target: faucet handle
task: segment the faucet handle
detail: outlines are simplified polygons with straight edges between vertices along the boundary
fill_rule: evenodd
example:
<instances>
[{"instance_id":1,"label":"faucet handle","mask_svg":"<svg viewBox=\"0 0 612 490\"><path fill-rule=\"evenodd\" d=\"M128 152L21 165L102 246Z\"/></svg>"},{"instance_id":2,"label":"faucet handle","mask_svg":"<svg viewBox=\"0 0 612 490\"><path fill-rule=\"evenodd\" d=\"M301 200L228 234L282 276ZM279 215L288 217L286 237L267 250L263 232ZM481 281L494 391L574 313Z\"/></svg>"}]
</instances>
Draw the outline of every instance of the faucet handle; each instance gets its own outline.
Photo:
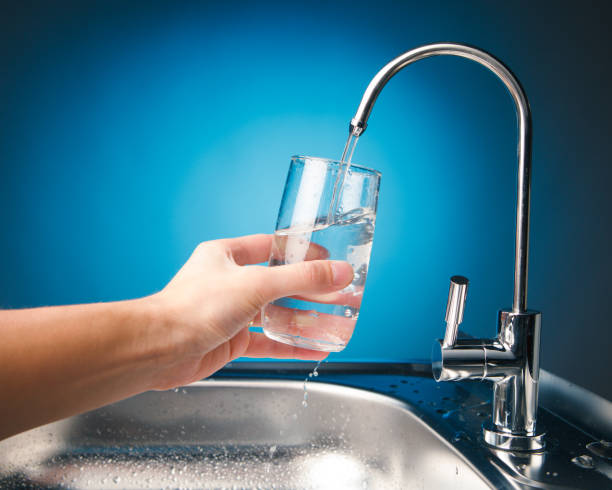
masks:
<instances>
[{"instance_id":1,"label":"faucet handle","mask_svg":"<svg viewBox=\"0 0 612 490\"><path fill-rule=\"evenodd\" d=\"M445 335L443 343L443 347L452 347L455 343L459 324L462 322L466 299L467 292L469 281L466 277L460 276L453 276L450 280L450 285L445 320L447 324Z\"/></svg>"}]
</instances>

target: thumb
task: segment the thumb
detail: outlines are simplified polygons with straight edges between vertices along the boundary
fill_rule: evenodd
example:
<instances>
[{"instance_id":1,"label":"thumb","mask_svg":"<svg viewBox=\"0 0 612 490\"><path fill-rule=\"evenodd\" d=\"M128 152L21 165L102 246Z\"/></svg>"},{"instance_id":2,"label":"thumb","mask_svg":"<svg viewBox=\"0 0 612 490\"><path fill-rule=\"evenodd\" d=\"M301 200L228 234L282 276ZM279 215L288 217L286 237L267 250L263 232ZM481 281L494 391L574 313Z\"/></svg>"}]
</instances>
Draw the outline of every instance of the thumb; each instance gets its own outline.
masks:
<instances>
[{"instance_id":1,"label":"thumb","mask_svg":"<svg viewBox=\"0 0 612 490\"><path fill-rule=\"evenodd\" d=\"M263 299L267 302L283 297L302 294L325 293L336 291L345 287L353 281L354 273L350 263L339 261L314 260L291 264L258 269L259 277L257 283Z\"/></svg>"}]
</instances>

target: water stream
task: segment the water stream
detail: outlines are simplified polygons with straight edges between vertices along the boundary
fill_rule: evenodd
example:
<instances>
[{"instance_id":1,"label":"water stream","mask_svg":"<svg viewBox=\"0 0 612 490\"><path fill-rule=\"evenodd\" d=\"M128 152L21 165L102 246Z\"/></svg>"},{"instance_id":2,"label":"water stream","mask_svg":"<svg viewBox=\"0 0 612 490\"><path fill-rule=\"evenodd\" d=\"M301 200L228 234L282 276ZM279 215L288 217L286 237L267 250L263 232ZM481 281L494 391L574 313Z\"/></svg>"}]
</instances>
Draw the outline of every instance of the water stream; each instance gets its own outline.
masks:
<instances>
[{"instance_id":1,"label":"water stream","mask_svg":"<svg viewBox=\"0 0 612 490\"><path fill-rule=\"evenodd\" d=\"M342 167L336 178L327 218L327 224L332 224L334 221L338 211L337 210L347 174L350 168L351 162L359 136L350 133L346 142L340 162L345 164Z\"/></svg>"},{"instance_id":2,"label":"water stream","mask_svg":"<svg viewBox=\"0 0 612 490\"><path fill-rule=\"evenodd\" d=\"M304 394L302 405L305 408L309 407L308 406L308 399L307 384L308 382L313 376L316 377L318 376L318 370L322 362L322 360L318 361L315 367L312 372L308 374L308 377L306 377L303 384Z\"/></svg>"}]
</instances>

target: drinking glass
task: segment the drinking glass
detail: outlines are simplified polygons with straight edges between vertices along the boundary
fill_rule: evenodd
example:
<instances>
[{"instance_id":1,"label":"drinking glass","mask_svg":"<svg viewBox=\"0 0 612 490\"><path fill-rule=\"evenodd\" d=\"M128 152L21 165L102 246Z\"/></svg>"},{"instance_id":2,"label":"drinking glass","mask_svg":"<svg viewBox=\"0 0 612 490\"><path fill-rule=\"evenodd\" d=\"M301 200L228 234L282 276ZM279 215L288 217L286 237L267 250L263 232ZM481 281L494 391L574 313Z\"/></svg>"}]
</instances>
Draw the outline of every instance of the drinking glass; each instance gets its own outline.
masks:
<instances>
[{"instance_id":1,"label":"drinking glass","mask_svg":"<svg viewBox=\"0 0 612 490\"><path fill-rule=\"evenodd\" d=\"M341 260L349 262L353 268L354 279L346 288L334 293L301 297L285 297L269 303L263 310L263 331L269 338L291 345L321 351L341 351L347 344L354 330L363 296L374 232L381 172L360 166L316 157L294 156L291 161L280 208L269 263L270 267L318 259Z\"/></svg>"}]
</instances>

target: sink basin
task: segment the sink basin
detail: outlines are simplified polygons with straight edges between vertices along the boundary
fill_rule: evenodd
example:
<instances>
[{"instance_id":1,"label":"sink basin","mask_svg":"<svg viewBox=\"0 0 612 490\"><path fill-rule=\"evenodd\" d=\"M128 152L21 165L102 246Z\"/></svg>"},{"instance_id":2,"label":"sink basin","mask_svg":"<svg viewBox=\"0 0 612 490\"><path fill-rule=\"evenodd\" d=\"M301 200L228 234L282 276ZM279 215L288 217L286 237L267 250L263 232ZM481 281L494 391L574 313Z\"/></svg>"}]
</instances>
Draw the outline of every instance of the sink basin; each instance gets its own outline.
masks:
<instances>
[{"instance_id":1,"label":"sink basin","mask_svg":"<svg viewBox=\"0 0 612 490\"><path fill-rule=\"evenodd\" d=\"M0 488L184 488L371 489L444 488L463 489L496 488L610 488L612 467L607 460L587 452L589 444L608 437L612 426L610 404L583 390L576 396L558 389L563 383L545 374L541 392L542 405L554 406L559 416L544 407L538 417L550 431L546 452L525 454L495 450L483 444L480 427L490 415L490 387L483 382L434 383L430 364L354 363L331 363L324 365L319 377L308 383L308 404L304 406L304 378L311 363L236 363L207 380L169 391L146 393L0 441ZM584 413L587 404L591 419L586 429L579 429L580 418L570 418ZM587 469L583 463L590 458L593 465ZM581 465L570 463L579 456Z\"/></svg>"},{"instance_id":2,"label":"sink basin","mask_svg":"<svg viewBox=\"0 0 612 490\"><path fill-rule=\"evenodd\" d=\"M342 488L371 489L452 487L470 489L489 488L483 477L450 445L419 419L406 404L389 397L358 389L324 383L308 383L308 407L303 406L303 382L288 380L214 380L199 382L170 392L149 392L91 412L33 430L0 443L2 455L0 486L91 488Z\"/></svg>"}]
</instances>

